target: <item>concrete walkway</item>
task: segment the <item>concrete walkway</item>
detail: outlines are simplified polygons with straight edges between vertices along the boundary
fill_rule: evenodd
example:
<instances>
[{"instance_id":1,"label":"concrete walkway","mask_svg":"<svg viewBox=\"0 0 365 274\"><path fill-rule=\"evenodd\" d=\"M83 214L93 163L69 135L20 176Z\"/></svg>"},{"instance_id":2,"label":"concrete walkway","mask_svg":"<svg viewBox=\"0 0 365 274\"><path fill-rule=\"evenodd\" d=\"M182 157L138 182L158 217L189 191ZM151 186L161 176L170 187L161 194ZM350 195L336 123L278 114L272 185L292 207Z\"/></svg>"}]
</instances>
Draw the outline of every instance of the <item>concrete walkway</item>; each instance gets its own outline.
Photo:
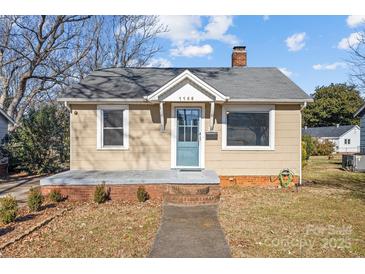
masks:
<instances>
[{"instance_id":1,"label":"concrete walkway","mask_svg":"<svg viewBox=\"0 0 365 274\"><path fill-rule=\"evenodd\" d=\"M13 195L17 200L20 204L26 203L27 199L28 192L31 187L35 187L39 186L40 177L32 176L34 177L29 177L12 179L1 181L0 182L0 197L3 197L9 194Z\"/></svg>"},{"instance_id":2,"label":"concrete walkway","mask_svg":"<svg viewBox=\"0 0 365 274\"><path fill-rule=\"evenodd\" d=\"M180 206L164 205L163 211L162 222L159 229L149 257L172 258L224 258L231 257L229 248L217 217L217 205L189 206Z\"/></svg>"}]
</instances>

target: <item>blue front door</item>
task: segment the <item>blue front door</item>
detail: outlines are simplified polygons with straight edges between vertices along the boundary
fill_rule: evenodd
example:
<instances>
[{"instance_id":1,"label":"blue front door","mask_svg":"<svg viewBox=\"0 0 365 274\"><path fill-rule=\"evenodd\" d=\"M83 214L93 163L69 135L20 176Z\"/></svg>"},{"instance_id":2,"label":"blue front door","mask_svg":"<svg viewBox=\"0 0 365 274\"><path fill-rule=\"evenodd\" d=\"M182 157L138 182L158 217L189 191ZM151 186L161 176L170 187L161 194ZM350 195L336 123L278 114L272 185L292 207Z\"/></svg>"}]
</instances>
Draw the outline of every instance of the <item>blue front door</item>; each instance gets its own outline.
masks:
<instances>
[{"instance_id":1,"label":"blue front door","mask_svg":"<svg viewBox=\"0 0 365 274\"><path fill-rule=\"evenodd\" d=\"M199 148L200 130L200 126L201 108L176 108L177 128L177 134L176 142L177 140L176 151L176 163L177 167L199 167Z\"/></svg>"}]
</instances>

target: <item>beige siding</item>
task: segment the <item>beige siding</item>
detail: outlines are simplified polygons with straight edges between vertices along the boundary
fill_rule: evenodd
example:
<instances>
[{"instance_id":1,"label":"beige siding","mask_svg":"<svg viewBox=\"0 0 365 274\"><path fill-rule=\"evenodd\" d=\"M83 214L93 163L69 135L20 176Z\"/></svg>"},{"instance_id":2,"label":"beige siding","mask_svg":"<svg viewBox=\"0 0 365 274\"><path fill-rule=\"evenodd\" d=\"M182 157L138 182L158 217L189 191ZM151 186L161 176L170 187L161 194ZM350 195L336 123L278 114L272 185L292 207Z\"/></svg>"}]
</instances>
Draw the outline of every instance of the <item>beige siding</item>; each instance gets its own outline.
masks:
<instances>
[{"instance_id":1,"label":"beige siding","mask_svg":"<svg viewBox=\"0 0 365 274\"><path fill-rule=\"evenodd\" d=\"M170 169L170 130L163 133L160 132L159 111L158 105L149 106L147 105L129 105L129 150L96 150L96 105L72 105L73 112L71 116L71 169L85 169L118 170L137 169L141 170L148 169ZM77 110L77 115L74 114Z\"/></svg>"},{"instance_id":2,"label":"beige siding","mask_svg":"<svg viewBox=\"0 0 365 274\"><path fill-rule=\"evenodd\" d=\"M71 117L71 169L78 169L124 170L129 169L169 169L171 165L170 160L171 146L170 135L171 131L170 126L171 107L166 103L164 112L166 129L164 133L160 133L159 110L158 105L129 105L129 131L130 135L129 142L129 150L96 150L96 105L72 105L73 113ZM221 106L217 105L215 112L216 121L214 130L218 132L218 140L205 141L205 168L214 170L220 175L276 175L282 168L289 168L299 175L300 161L300 125L301 115L299 105L276 105L275 118L275 151L222 151L221 130ZM209 106L207 103L205 111L205 129L209 129Z\"/></svg>"},{"instance_id":3,"label":"beige siding","mask_svg":"<svg viewBox=\"0 0 365 274\"><path fill-rule=\"evenodd\" d=\"M206 141L206 168L215 170L220 175L276 175L282 168L290 168L299 176L300 158L300 125L301 115L299 106L283 105L276 105L275 110L275 150L271 151L234 151L222 150L221 120L222 114L222 106L217 106L215 112L216 120L215 129L218 133L218 140L214 140ZM205 112L209 113L209 106Z\"/></svg>"}]
</instances>

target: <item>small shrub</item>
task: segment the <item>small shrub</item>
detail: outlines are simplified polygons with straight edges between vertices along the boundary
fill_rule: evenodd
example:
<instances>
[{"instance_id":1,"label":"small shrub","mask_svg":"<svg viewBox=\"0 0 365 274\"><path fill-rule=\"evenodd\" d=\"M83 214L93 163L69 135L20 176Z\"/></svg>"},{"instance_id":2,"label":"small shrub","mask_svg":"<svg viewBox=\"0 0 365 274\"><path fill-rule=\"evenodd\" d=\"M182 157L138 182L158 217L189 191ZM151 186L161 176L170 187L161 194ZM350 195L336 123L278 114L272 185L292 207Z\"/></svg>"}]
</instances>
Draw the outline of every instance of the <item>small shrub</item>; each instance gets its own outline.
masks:
<instances>
[{"instance_id":1,"label":"small shrub","mask_svg":"<svg viewBox=\"0 0 365 274\"><path fill-rule=\"evenodd\" d=\"M137 191L137 197L139 202L144 202L148 200L150 198L148 193L145 189L144 187L140 186Z\"/></svg>"},{"instance_id":2,"label":"small shrub","mask_svg":"<svg viewBox=\"0 0 365 274\"><path fill-rule=\"evenodd\" d=\"M305 144L306 155L305 160L309 160L310 156L312 156L315 148L313 147L315 146L313 138L309 135L303 135L302 138L302 142L306 143Z\"/></svg>"},{"instance_id":3,"label":"small shrub","mask_svg":"<svg viewBox=\"0 0 365 274\"><path fill-rule=\"evenodd\" d=\"M53 202L59 203L60 202L63 200L63 196L61 194L59 190L52 190L49 195L49 199Z\"/></svg>"},{"instance_id":4,"label":"small shrub","mask_svg":"<svg viewBox=\"0 0 365 274\"><path fill-rule=\"evenodd\" d=\"M12 222L16 219L18 208L18 204L16 200L13 196L9 195L8 196L1 198L0 199L0 215L1 221L5 224L7 224Z\"/></svg>"},{"instance_id":5,"label":"small shrub","mask_svg":"<svg viewBox=\"0 0 365 274\"><path fill-rule=\"evenodd\" d=\"M106 183L102 183L101 185L96 186L96 188L94 194L94 202L99 203L97 204L104 203L109 199L109 191L106 189L105 184Z\"/></svg>"},{"instance_id":6,"label":"small shrub","mask_svg":"<svg viewBox=\"0 0 365 274\"><path fill-rule=\"evenodd\" d=\"M32 174L41 174L57 172L68 168L69 163L69 113L67 109L60 104L43 104L39 107L30 107L28 111L23 115L21 124L13 130L9 135L9 141L6 145L5 148L9 156L9 171L25 171Z\"/></svg>"},{"instance_id":7,"label":"small shrub","mask_svg":"<svg viewBox=\"0 0 365 274\"><path fill-rule=\"evenodd\" d=\"M28 206L31 211L39 211L44 201L44 197L39 189L40 188L32 188L29 190L28 199Z\"/></svg>"},{"instance_id":8,"label":"small shrub","mask_svg":"<svg viewBox=\"0 0 365 274\"><path fill-rule=\"evenodd\" d=\"M308 158L307 157L307 143L303 141L302 142L302 167L304 167L307 163Z\"/></svg>"},{"instance_id":9,"label":"small shrub","mask_svg":"<svg viewBox=\"0 0 365 274\"><path fill-rule=\"evenodd\" d=\"M334 143L328 140L323 140L315 139L314 142L314 146L313 155L323 156L327 156L331 155L334 151L334 147L335 147Z\"/></svg>"}]
</instances>

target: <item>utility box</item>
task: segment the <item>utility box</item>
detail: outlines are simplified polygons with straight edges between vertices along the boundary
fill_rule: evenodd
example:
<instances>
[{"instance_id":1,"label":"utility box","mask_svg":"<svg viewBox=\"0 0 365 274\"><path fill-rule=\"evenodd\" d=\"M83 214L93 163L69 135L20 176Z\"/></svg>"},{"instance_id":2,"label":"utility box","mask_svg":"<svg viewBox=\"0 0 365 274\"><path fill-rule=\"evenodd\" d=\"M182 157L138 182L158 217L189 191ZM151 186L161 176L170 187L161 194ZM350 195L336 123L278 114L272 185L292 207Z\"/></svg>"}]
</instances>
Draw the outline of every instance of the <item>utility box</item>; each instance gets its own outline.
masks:
<instances>
[{"instance_id":1,"label":"utility box","mask_svg":"<svg viewBox=\"0 0 365 274\"><path fill-rule=\"evenodd\" d=\"M365 172L365 155L363 154L356 154L352 155L342 155L342 167L349 170L357 172Z\"/></svg>"}]
</instances>

